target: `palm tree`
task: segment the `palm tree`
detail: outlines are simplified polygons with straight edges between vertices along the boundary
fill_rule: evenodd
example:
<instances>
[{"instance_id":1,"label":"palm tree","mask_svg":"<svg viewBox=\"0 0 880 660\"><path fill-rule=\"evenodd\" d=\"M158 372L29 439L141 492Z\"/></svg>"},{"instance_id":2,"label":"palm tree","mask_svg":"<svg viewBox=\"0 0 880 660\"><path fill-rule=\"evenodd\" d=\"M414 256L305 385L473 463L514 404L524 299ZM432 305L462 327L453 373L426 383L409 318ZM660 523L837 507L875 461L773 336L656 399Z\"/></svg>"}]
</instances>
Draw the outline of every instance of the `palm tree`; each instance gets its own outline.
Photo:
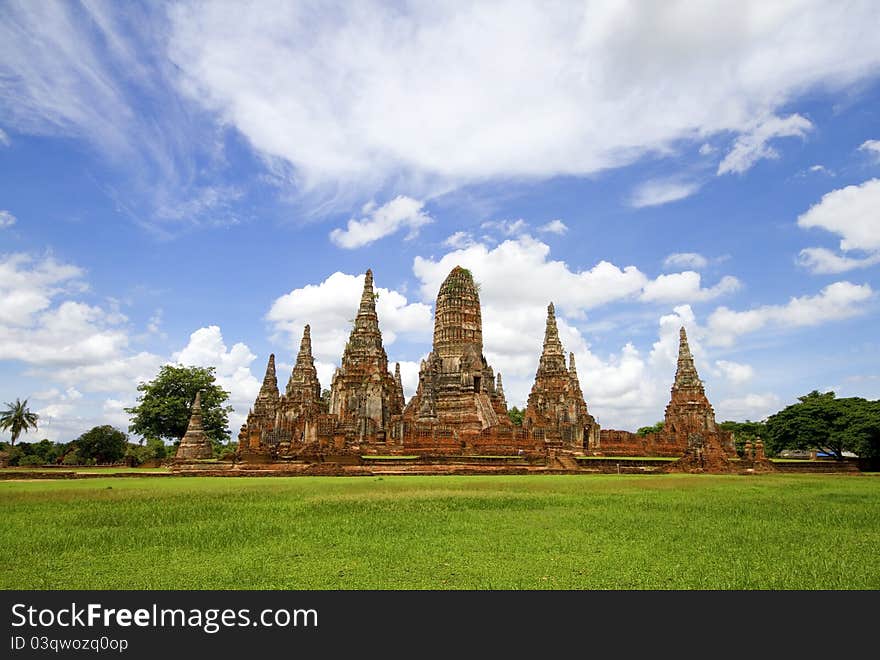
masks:
<instances>
[{"instance_id":1,"label":"palm tree","mask_svg":"<svg viewBox=\"0 0 880 660\"><path fill-rule=\"evenodd\" d=\"M17 399L15 403L6 403L7 408L0 413L0 430L7 431L11 431L12 443L13 446L22 432L27 432L30 428L37 429L38 415L30 411L27 406L27 398L23 402Z\"/></svg>"}]
</instances>

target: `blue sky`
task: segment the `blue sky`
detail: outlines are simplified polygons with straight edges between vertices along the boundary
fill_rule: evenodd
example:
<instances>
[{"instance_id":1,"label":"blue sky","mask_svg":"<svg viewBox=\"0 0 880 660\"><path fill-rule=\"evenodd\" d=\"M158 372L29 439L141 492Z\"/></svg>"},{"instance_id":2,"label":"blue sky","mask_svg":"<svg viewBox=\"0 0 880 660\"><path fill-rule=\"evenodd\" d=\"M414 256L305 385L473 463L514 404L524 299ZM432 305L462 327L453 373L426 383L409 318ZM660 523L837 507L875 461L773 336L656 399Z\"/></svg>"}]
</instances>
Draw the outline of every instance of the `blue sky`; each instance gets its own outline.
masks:
<instances>
[{"instance_id":1,"label":"blue sky","mask_svg":"<svg viewBox=\"0 0 880 660\"><path fill-rule=\"evenodd\" d=\"M116 3L90 2L6 2L0 11L0 401L27 397L42 419L39 436L68 441L97 423L128 426L123 407L133 404L137 385L169 361L213 366L233 398L233 436L257 393L269 351L276 354L283 388L305 323L310 323L321 383L329 386L369 266L380 290L379 315L389 359L401 362L408 397L415 389L419 361L430 349L433 299L441 281L456 263L471 268L482 289L485 354L503 378L510 405L524 405L539 357L547 302L556 303L564 345L575 353L588 406L603 427L632 429L662 418L674 372L678 326L687 326L700 373L719 419L760 419L815 388L846 396L880 397L877 327L880 250L880 39L876 3L755 2L647 3L469 3L439 8L430 3Z\"/></svg>"}]
</instances>

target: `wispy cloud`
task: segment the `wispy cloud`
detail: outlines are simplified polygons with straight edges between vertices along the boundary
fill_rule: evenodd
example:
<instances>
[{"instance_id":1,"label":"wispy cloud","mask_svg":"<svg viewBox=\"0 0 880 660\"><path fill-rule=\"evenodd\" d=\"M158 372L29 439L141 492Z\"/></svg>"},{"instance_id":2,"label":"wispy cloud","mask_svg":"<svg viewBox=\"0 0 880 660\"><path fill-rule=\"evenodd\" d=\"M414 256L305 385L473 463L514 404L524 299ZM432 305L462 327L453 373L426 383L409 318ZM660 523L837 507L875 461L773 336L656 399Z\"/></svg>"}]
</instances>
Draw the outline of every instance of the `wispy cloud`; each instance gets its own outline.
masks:
<instances>
[{"instance_id":1,"label":"wispy cloud","mask_svg":"<svg viewBox=\"0 0 880 660\"><path fill-rule=\"evenodd\" d=\"M866 152L875 158L880 159L880 140L870 139L864 142L859 146L858 150Z\"/></svg>"},{"instance_id":2,"label":"wispy cloud","mask_svg":"<svg viewBox=\"0 0 880 660\"><path fill-rule=\"evenodd\" d=\"M349 219L345 229L338 228L331 231L330 240L339 247L351 249L365 246L405 228L409 229L407 240L415 237L421 227L433 221L430 215L423 211L424 202L405 196L399 196L379 207L372 202L364 206L362 210L364 216L360 219Z\"/></svg>"},{"instance_id":3,"label":"wispy cloud","mask_svg":"<svg viewBox=\"0 0 880 660\"><path fill-rule=\"evenodd\" d=\"M6 228L10 227L16 223L17 219L12 213L6 210L0 210L0 229Z\"/></svg>"},{"instance_id":4,"label":"wispy cloud","mask_svg":"<svg viewBox=\"0 0 880 660\"><path fill-rule=\"evenodd\" d=\"M237 7L221 2L180 3L171 7L170 57L180 69L190 96L238 129L263 156L291 163L303 188L332 187L332 194L361 194L406 183L409 194L419 196L440 181L449 186L513 177L543 178L558 175L584 175L631 163L650 153L662 153L681 140L702 144L711 136L734 135L734 145L718 171L740 172L774 153L767 141L808 131L809 121L798 115L776 117L797 95L820 84L834 90L875 75L880 62L874 31L876 7L869 1L851 3L845 13L826 3L782 5L769 12L760 0L739 3L709 2L675 6L616 3L556 5L526 0L501 8L489 2L437 6L418 3L395 6L371 2L335 5L331 13L301 3L251 8L245 21ZM756 126L754 116L769 117Z\"/></svg>"},{"instance_id":5,"label":"wispy cloud","mask_svg":"<svg viewBox=\"0 0 880 660\"><path fill-rule=\"evenodd\" d=\"M744 173L760 160L779 157L778 152L768 144L770 140L786 137L804 137L808 131L813 130L813 125L809 120L798 114L793 114L783 118L775 115L763 120L744 132L735 140L732 148L720 163L717 170L718 175L730 173Z\"/></svg>"},{"instance_id":6,"label":"wispy cloud","mask_svg":"<svg viewBox=\"0 0 880 660\"><path fill-rule=\"evenodd\" d=\"M629 204L635 208L639 208L662 205L689 197L697 192L700 188L700 183L691 182L674 179L658 179L647 181L637 186L630 195Z\"/></svg>"},{"instance_id":7,"label":"wispy cloud","mask_svg":"<svg viewBox=\"0 0 880 660\"><path fill-rule=\"evenodd\" d=\"M217 136L221 128L213 119L205 122L205 114L197 105L182 101L176 87L176 74L165 54L168 24L163 12L147 6L94 1L80 3L11 1L0 6L0 120L24 134L70 136L94 145L117 172L115 188L106 190L120 208L140 224L153 225L165 233L215 220L216 205L207 203L213 191L222 189L213 176L221 164Z\"/></svg>"},{"instance_id":8,"label":"wispy cloud","mask_svg":"<svg viewBox=\"0 0 880 660\"><path fill-rule=\"evenodd\" d=\"M663 264L665 268L690 268L698 270L705 268L708 264L708 259L699 253L690 253L674 253L667 256L664 260Z\"/></svg>"},{"instance_id":9,"label":"wispy cloud","mask_svg":"<svg viewBox=\"0 0 880 660\"><path fill-rule=\"evenodd\" d=\"M538 231L544 233L549 233L559 235L564 235L568 230L567 225L559 219L555 219L547 223L538 227Z\"/></svg>"}]
</instances>

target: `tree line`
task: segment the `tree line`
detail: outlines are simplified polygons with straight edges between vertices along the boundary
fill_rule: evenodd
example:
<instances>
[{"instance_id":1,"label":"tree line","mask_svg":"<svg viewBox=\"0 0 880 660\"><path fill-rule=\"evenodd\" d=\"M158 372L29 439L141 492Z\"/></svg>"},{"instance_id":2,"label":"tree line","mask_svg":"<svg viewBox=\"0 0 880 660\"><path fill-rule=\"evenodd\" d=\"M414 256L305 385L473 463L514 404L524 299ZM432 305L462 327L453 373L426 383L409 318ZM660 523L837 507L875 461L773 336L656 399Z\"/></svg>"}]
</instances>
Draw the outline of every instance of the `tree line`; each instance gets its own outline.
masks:
<instances>
[{"instance_id":1,"label":"tree line","mask_svg":"<svg viewBox=\"0 0 880 660\"><path fill-rule=\"evenodd\" d=\"M0 462L10 465L31 466L50 464L89 465L125 462L131 465L138 465L153 460L161 460L174 455L179 441L186 431L196 393L201 392L203 428L213 444L216 458L225 457L236 449L228 431L228 415L232 408L226 404L230 395L215 382L214 367L191 367L179 365L164 365L154 380L138 384L139 395L135 405L124 410L131 416L128 432L141 436L139 442L130 442L128 434L110 425L95 426L69 443L54 443L47 439L32 443L16 442L22 434L38 428L39 416L28 409L27 400L8 403L6 409L0 413L0 430L11 432L11 443L0 443Z\"/></svg>"},{"instance_id":2,"label":"tree line","mask_svg":"<svg viewBox=\"0 0 880 660\"><path fill-rule=\"evenodd\" d=\"M722 430L733 432L737 450L741 454L747 441L753 444L760 438L768 455L775 456L785 450L816 450L840 460L847 454L854 454L860 458L875 461L880 459L880 400L869 400L857 397L837 398L834 391L822 392L815 390L798 398L798 403L792 404L770 416L765 421L725 421L719 424ZM651 426L642 427L636 432L641 435L662 430L663 421Z\"/></svg>"}]
</instances>

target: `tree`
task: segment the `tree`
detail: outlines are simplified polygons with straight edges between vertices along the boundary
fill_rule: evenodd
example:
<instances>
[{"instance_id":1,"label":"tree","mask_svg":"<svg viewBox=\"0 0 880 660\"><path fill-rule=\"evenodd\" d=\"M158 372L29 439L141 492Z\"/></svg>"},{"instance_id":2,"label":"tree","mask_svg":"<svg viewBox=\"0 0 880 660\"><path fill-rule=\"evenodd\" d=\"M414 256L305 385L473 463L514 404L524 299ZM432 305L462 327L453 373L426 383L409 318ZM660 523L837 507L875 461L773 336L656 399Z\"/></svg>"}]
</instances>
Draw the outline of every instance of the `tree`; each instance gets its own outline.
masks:
<instances>
[{"instance_id":1,"label":"tree","mask_svg":"<svg viewBox=\"0 0 880 660\"><path fill-rule=\"evenodd\" d=\"M11 445L14 445L16 441L22 432L27 432L31 428L36 429L39 416L35 413L31 412L27 406L27 398L23 402L17 399L15 403L6 403L7 408L0 415L0 430L11 432Z\"/></svg>"},{"instance_id":2,"label":"tree","mask_svg":"<svg viewBox=\"0 0 880 660\"><path fill-rule=\"evenodd\" d=\"M641 427L637 430L636 435L640 436L644 436L650 433L658 433L662 431L664 427L664 421L659 421L653 425Z\"/></svg>"},{"instance_id":3,"label":"tree","mask_svg":"<svg viewBox=\"0 0 880 660\"><path fill-rule=\"evenodd\" d=\"M80 459L86 461L93 461L97 463L115 463L122 459L126 452L128 439L125 433L109 425L95 426L72 442L76 448L76 452Z\"/></svg>"},{"instance_id":4,"label":"tree","mask_svg":"<svg viewBox=\"0 0 880 660\"><path fill-rule=\"evenodd\" d=\"M522 426L524 414L525 410L521 410L514 406L508 410L508 416L511 422L516 426Z\"/></svg>"},{"instance_id":5,"label":"tree","mask_svg":"<svg viewBox=\"0 0 880 660\"><path fill-rule=\"evenodd\" d=\"M852 452L863 458L880 458L880 401L871 401L861 398L846 398L838 399L833 391L822 393L815 390L798 398L798 403L791 405L769 417L766 423L768 445L777 452L783 449L818 449L842 459L844 452Z\"/></svg>"},{"instance_id":6,"label":"tree","mask_svg":"<svg viewBox=\"0 0 880 660\"><path fill-rule=\"evenodd\" d=\"M228 429L228 415L234 408L224 405L230 394L215 383L214 368L177 365L164 365L155 379L138 385L139 396L135 406L124 409L132 416L129 431L143 437L177 441L185 434L189 422L191 409L196 393L200 391L203 425L205 432L215 445L221 444L230 437Z\"/></svg>"}]
</instances>

